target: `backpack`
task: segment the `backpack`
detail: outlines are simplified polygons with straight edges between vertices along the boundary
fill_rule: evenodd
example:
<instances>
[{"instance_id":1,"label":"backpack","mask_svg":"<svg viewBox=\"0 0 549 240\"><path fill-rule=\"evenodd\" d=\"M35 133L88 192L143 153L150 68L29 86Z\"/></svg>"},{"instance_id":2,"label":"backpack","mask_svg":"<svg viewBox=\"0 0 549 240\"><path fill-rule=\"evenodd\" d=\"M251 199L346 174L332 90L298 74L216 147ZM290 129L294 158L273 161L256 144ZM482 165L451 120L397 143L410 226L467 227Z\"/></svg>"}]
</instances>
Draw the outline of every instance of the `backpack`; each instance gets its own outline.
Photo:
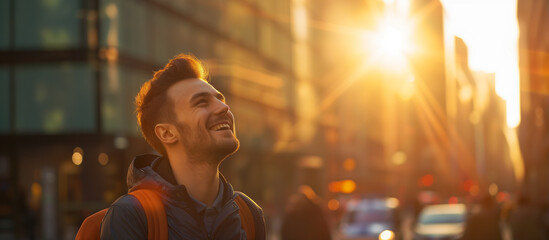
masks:
<instances>
[{"instance_id":1,"label":"backpack","mask_svg":"<svg viewBox=\"0 0 549 240\"><path fill-rule=\"evenodd\" d=\"M168 227L165 209L161 200L160 196L151 190L145 189L141 189L128 193L137 198L143 207L146 215L148 227L148 240L168 240ZM75 240L99 240L101 223L108 210L108 207L87 217L83 222L76 236ZM242 197L243 193L237 191L236 203L239 207L239 213L241 220L242 229L246 232L247 239L256 239L255 224L255 219L249 206L246 200Z\"/></svg>"}]
</instances>

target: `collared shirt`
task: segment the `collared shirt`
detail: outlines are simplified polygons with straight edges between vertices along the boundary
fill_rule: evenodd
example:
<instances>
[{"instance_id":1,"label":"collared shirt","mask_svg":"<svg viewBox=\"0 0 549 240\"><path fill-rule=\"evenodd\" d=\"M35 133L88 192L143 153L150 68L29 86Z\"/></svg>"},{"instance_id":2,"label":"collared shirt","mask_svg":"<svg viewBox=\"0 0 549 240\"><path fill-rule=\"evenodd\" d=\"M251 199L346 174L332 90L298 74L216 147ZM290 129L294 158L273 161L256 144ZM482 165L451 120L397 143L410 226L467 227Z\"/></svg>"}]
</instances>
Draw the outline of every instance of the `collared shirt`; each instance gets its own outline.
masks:
<instances>
[{"instance_id":1,"label":"collared shirt","mask_svg":"<svg viewBox=\"0 0 549 240\"><path fill-rule=\"evenodd\" d=\"M217 197L212 205L213 206L208 207L207 205L191 196L190 197L195 203L197 213L203 217L204 224L209 236L211 235L214 229L213 228L214 222L223 206L222 205L224 187L220 179L219 184L219 189Z\"/></svg>"},{"instance_id":2,"label":"collared shirt","mask_svg":"<svg viewBox=\"0 0 549 240\"><path fill-rule=\"evenodd\" d=\"M221 179L219 179L219 187L218 194L211 207L207 207L205 204L189 195L188 194L189 198L193 201L196 208L197 213L203 218L205 228L206 228L208 235L212 235L214 230L213 228L214 222L221 210L223 206L223 201L224 185ZM174 185L178 185L174 175L171 167L167 158L162 158L158 165L156 170L165 180Z\"/></svg>"}]
</instances>

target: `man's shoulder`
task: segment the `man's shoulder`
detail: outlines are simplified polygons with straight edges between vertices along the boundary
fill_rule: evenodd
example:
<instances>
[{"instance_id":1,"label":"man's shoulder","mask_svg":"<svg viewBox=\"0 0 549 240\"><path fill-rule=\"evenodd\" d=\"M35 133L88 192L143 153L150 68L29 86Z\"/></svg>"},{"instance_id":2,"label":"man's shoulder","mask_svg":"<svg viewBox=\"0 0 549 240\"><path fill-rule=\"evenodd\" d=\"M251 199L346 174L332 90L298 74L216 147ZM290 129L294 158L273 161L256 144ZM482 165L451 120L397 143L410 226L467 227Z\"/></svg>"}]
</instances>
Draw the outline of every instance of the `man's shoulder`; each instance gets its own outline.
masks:
<instances>
[{"instance_id":1,"label":"man's shoulder","mask_svg":"<svg viewBox=\"0 0 549 240\"><path fill-rule=\"evenodd\" d=\"M117 199L109 208L101 224L101 239L143 239L143 236L146 236L147 222L146 215L138 199L129 194L125 194Z\"/></svg>"},{"instance_id":2,"label":"man's shoulder","mask_svg":"<svg viewBox=\"0 0 549 240\"><path fill-rule=\"evenodd\" d=\"M138 199L134 196L130 194L124 194L112 203L107 213L108 217L123 218L141 218L146 217L144 209Z\"/></svg>"},{"instance_id":3,"label":"man's shoulder","mask_svg":"<svg viewBox=\"0 0 549 240\"><path fill-rule=\"evenodd\" d=\"M250 208L254 208L262 212L262 210L260 206L250 197L248 196L244 193L239 191L235 191L235 194L243 199L247 204Z\"/></svg>"},{"instance_id":4,"label":"man's shoulder","mask_svg":"<svg viewBox=\"0 0 549 240\"><path fill-rule=\"evenodd\" d=\"M116 206L114 207L127 208L133 208L140 207L140 203L138 199L134 196L130 194L125 194L121 196L111 204L111 207Z\"/></svg>"}]
</instances>

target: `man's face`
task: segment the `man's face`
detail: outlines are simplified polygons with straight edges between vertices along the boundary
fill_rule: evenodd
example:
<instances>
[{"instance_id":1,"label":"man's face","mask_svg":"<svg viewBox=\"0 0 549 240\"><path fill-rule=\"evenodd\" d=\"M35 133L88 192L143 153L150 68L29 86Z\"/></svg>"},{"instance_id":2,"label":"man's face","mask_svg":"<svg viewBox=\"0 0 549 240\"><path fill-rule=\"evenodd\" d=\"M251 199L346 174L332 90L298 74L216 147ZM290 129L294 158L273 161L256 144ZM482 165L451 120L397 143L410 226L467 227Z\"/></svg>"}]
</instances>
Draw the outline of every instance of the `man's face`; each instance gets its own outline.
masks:
<instances>
[{"instance_id":1,"label":"man's face","mask_svg":"<svg viewBox=\"0 0 549 240\"><path fill-rule=\"evenodd\" d=\"M171 86L168 90L168 97L172 100L174 108L173 110L176 118L175 124L179 133L179 142L189 156L199 159L211 159L218 163L231 154L235 152L239 147L239 142L235 134L234 117L228 106L225 102L224 96L208 83L200 79L185 79ZM206 157L214 154L214 158Z\"/></svg>"}]
</instances>

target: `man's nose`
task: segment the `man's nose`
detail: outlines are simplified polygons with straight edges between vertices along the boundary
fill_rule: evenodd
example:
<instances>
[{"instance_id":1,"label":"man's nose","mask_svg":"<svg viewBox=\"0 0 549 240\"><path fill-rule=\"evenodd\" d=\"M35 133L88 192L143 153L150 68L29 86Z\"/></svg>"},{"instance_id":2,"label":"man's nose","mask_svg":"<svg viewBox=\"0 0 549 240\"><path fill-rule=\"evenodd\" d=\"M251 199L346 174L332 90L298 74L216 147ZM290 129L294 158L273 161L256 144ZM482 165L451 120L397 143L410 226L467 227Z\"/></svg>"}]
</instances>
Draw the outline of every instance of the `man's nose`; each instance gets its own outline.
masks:
<instances>
[{"instance_id":1,"label":"man's nose","mask_svg":"<svg viewBox=\"0 0 549 240\"><path fill-rule=\"evenodd\" d=\"M226 103L220 100L217 100L218 104L215 105L217 105L216 107L216 111L214 111L218 114L223 114L227 113L230 109L229 105Z\"/></svg>"}]
</instances>

